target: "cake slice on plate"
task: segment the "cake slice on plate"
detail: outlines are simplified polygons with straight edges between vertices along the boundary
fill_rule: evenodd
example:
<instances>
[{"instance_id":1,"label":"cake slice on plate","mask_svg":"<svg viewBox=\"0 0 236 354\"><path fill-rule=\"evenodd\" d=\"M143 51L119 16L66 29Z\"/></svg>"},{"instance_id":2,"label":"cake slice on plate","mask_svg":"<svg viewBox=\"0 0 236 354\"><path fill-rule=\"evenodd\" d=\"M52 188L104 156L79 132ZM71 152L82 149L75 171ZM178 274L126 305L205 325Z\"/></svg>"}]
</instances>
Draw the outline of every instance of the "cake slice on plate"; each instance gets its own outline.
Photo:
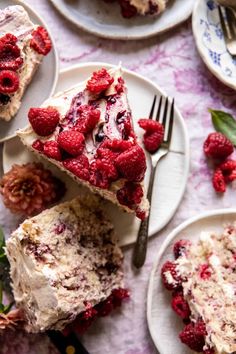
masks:
<instances>
[{"instance_id":1,"label":"cake slice on plate","mask_svg":"<svg viewBox=\"0 0 236 354\"><path fill-rule=\"evenodd\" d=\"M226 226L223 233L208 232L201 232L199 241L193 245L187 240L181 240L176 243L174 248L176 260L173 262L167 261L162 268L162 277L165 287L169 290L173 290L172 307L175 311L183 320L186 325L179 335L182 342L187 345L195 352L201 352L205 354L228 354L236 352L236 314L235 310L236 276L236 231L235 225Z\"/></svg>"},{"instance_id":2,"label":"cake slice on plate","mask_svg":"<svg viewBox=\"0 0 236 354\"><path fill-rule=\"evenodd\" d=\"M13 292L17 307L23 310L26 318L26 329L30 332L38 332L50 329L62 330L71 323L80 330L86 329L96 317L108 314L112 308L119 306L124 298L129 295L123 287L123 273L122 269L123 257L114 234L113 225L107 220L99 206L100 201L93 195L88 197L81 197L46 210L33 218L25 220L6 242L6 251L10 266Z\"/></svg>"},{"instance_id":3,"label":"cake slice on plate","mask_svg":"<svg viewBox=\"0 0 236 354\"><path fill-rule=\"evenodd\" d=\"M148 216L149 205L145 195L143 183L146 167L146 159L143 149L139 146L133 129L132 116L127 97L127 90L122 75L122 71L120 67L108 71L104 68L92 74L91 78L75 87L60 93L49 99L39 108L31 108L28 115L31 125L18 133L23 143L30 149L46 158L73 177L77 181L88 187L94 192L98 193L105 198L119 205L129 212L135 212L139 218L143 219Z\"/></svg>"},{"instance_id":4,"label":"cake slice on plate","mask_svg":"<svg viewBox=\"0 0 236 354\"><path fill-rule=\"evenodd\" d=\"M22 98L26 89L30 82L37 68L42 60L44 55L47 55L51 48L51 42L47 32L44 28L33 23L30 19L28 14L22 6L15 5L17 6L10 6L0 11L0 119L7 121L14 117L20 107Z\"/></svg>"}]
</instances>

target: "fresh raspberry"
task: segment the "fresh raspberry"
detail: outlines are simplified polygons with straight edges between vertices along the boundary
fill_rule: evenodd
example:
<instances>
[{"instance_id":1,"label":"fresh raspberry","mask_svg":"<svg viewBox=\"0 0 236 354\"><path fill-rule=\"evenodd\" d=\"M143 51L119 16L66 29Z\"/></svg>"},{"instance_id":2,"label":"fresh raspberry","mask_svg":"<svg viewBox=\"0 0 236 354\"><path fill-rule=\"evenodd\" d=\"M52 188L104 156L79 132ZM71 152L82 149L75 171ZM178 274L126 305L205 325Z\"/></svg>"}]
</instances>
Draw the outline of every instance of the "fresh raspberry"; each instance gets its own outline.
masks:
<instances>
[{"instance_id":1,"label":"fresh raspberry","mask_svg":"<svg viewBox=\"0 0 236 354\"><path fill-rule=\"evenodd\" d=\"M143 195L143 190L141 185L136 183L130 182L126 182L122 188L117 191L116 195L117 199L121 205L123 205L127 206L131 209L135 209L136 205L140 203L142 199Z\"/></svg>"},{"instance_id":2,"label":"fresh raspberry","mask_svg":"<svg viewBox=\"0 0 236 354\"><path fill-rule=\"evenodd\" d=\"M90 176L89 173L89 162L87 157L83 154L75 158L70 158L63 161L63 164L65 168L71 172L76 176L83 180L88 181Z\"/></svg>"},{"instance_id":3,"label":"fresh raspberry","mask_svg":"<svg viewBox=\"0 0 236 354\"><path fill-rule=\"evenodd\" d=\"M115 153L119 153L123 152L127 150L133 146L133 143L129 141L127 141L116 139L112 139L114 140L107 139L100 145L99 150L102 149L108 149Z\"/></svg>"},{"instance_id":4,"label":"fresh raspberry","mask_svg":"<svg viewBox=\"0 0 236 354\"><path fill-rule=\"evenodd\" d=\"M58 136L57 140L60 147L61 148L68 153L73 156L77 156L81 154L83 152L85 145L85 140L84 135L79 132L76 131L71 129L72 130L66 130L61 132Z\"/></svg>"},{"instance_id":5,"label":"fresh raspberry","mask_svg":"<svg viewBox=\"0 0 236 354\"><path fill-rule=\"evenodd\" d=\"M32 32L32 38L30 42L30 47L34 49L38 54L47 55L50 51L52 47L52 44L49 35L47 31L44 27L40 26L38 26L37 29Z\"/></svg>"},{"instance_id":6,"label":"fresh raspberry","mask_svg":"<svg viewBox=\"0 0 236 354\"><path fill-rule=\"evenodd\" d=\"M122 153L116 158L115 163L118 170L123 177L130 181L137 182L139 182L143 180L146 169L146 160L145 155L143 150L140 146L136 145Z\"/></svg>"},{"instance_id":7,"label":"fresh raspberry","mask_svg":"<svg viewBox=\"0 0 236 354\"><path fill-rule=\"evenodd\" d=\"M58 143L55 141L46 141L43 148L43 152L47 157L60 161L62 160L61 152L59 148Z\"/></svg>"},{"instance_id":8,"label":"fresh raspberry","mask_svg":"<svg viewBox=\"0 0 236 354\"><path fill-rule=\"evenodd\" d=\"M106 166L104 169L105 164L100 163L100 162L96 160L92 162L90 166L90 183L95 186L103 189L107 189L110 187L110 183L109 174L108 175Z\"/></svg>"},{"instance_id":9,"label":"fresh raspberry","mask_svg":"<svg viewBox=\"0 0 236 354\"><path fill-rule=\"evenodd\" d=\"M190 310L188 303L185 300L182 292L177 291L173 296L171 304L172 308L177 314L179 316L184 320L190 319L189 318L191 313Z\"/></svg>"},{"instance_id":10,"label":"fresh raspberry","mask_svg":"<svg viewBox=\"0 0 236 354\"><path fill-rule=\"evenodd\" d=\"M138 123L140 127L146 131L143 138L143 142L146 149L148 152L153 153L157 151L163 141L164 137L164 129L163 125L158 122L154 121L150 119L140 119Z\"/></svg>"},{"instance_id":11,"label":"fresh raspberry","mask_svg":"<svg viewBox=\"0 0 236 354\"><path fill-rule=\"evenodd\" d=\"M124 92L124 81L122 77L119 77L117 81L117 85L116 83L115 87L117 94L122 94L120 93Z\"/></svg>"},{"instance_id":12,"label":"fresh raspberry","mask_svg":"<svg viewBox=\"0 0 236 354\"><path fill-rule=\"evenodd\" d=\"M118 179L118 173L116 167L115 167L113 162L105 159L97 159L96 162L96 166L98 170L103 172L107 177L110 181L114 181Z\"/></svg>"},{"instance_id":13,"label":"fresh raspberry","mask_svg":"<svg viewBox=\"0 0 236 354\"><path fill-rule=\"evenodd\" d=\"M0 93L7 94L11 94L17 91L19 87L19 78L18 74L13 71L9 70L3 70L1 71L0 72Z\"/></svg>"},{"instance_id":14,"label":"fresh raspberry","mask_svg":"<svg viewBox=\"0 0 236 354\"><path fill-rule=\"evenodd\" d=\"M179 337L181 341L194 351L198 352L202 352L205 344L205 337L207 334L204 322L200 320L196 323L192 322L184 327L183 331L179 334Z\"/></svg>"},{"instance_id":15,"label":"fresh raspberry","mask_svg":"<svg viewBox=\"0 0 236 354\"><path fill-rule=\"evenodd\" d=\"M227 160L219 165L218 168L222 171L224 178L225 182L231 182L236 179L236 161L232 160Z\"/></svg>"},{"instance_id":16,"label":"fresh raspberry","mask_svg":"<svg viewBox=\"0 0 236 354\"><path fill-rule=\"evenodd\" d=\"M21 67L23 63L23 58L21 58L21 53L19 48L17 45L8 43L1 41L0 42L0 69L3 70L11 70L15 71Z\"/></svg>"},{"instance_id":17,"label":"fresh raspberry","mask_svg":"<svg viewBox=\"0 0 236 354\"><path fill-rule=\"evenodd\" d=\"M86 88L91 92L95 94L98 94L104 91L110 87L114 80L110 75L105 68L102 68L102 69L98 71L93 73L92 77L88 80Z\"/></svg>"},{"instance_id":18,"label":"fresh raspberry","mask_svg":"<svg viewBox=\"0 0 236 354\"><path fill-rule=\"evenodd\" d=\"M86 320L88 320L92 318L96 317L98 312L95 309L89 302L87 305L86 303L86 312L85 310L82 314L82 318Z\"/></svg>"},{"instance_id":19,"label":"fresh raspberry","mask_svg":"<svg viewBox=\"0 0 236 354\"><path fill-rule=\"evenodd\" d=\"M186 254L187 250L191 245L191 241L182 239L178 241L174 244L173 250L175 258L176 259Z\"/></svg>"},{"instance_id":20,"label":"fresh raspberry","mask_svg":"<svg viewBox=\"0 0 236 354\"><path fill-rule=\"evenodd\" d=\"M183 280L182 280L180 275L178 274L177 273L176 269L176 265L174 262L168 261L162 266L161 272L162 280L164 285L167 290L174 290L180 288Z\"/></svg>"},{"instance_id":21,"label":"fresh raspberry","mask_svg":"<svg viewBox=\"0 0 236 354\"><path fill-rule=\"evenodd\" d=\"M118 289L114 289L112 292L112 301L114 308L119 307L121 306L122 302L130 297L129 291L127 289L119 288Z\"/></svg>"},{"instance_id":22,"label":"fresh raspberry","mask_svg":"<svg viewBox=\"0 0 236 354\"><path fill-rule=\"evenodd\" d=\"M129 118L127 117L123 124L122 138L125 140L127 140L131 137L135 137L135 135L131 121L131 120L130 116Z\"/></svg>"},{"instance_id":23,"label":"fresh raspberry","mask_svg":"<svg viewBox=\"0 0 236 354\"><path fill-rule=\"evenodd\" d=\"M226 185L225 181L224 176L221 169L219 168L217 168L214 173L212 181L213 185L214 188L216 192L223 193L226 191Z\"/></svg>"},{"instance_id":24,"label":"fresh raspberry","mask_svg":"<svg viewBox=\"0 0 236 354\"><path fill-rule=\"evenodd\" d=\"M38 151L41 152L43 152L44 146L43 142L38 139L34 141L32 145L32 149L33 148Z\"/></svg>"},{"instance_id":25,"label":"fresh raspberry","mask_svg":"<svg viewBox=\"0 0 236 354\"><path fill-rule=\"evenodd\" d=\"M17 41L17 37L10 33L5 34L3 37L0 38L0 43L15 45Z\"/></svg>"},{"instance_id":26,"label":"fresh raspberry","mask_svg":"<svg viewBox=\"0 0 236 354\"><path fill-rule=\"evenodd\" d=\"M211 269L209 265L210 264L202 264L200 267L199 271L199 275L201 279L206 280L210 278L212 274Z\"/></svg>"},{"instance_id":27,"label":"fresh raspberry","mask_svg":"<svg viewBox=\"0 0 236 354\"><path fill-rule=\"evenodd\" d=\"M217 132L216 132L209 134L207 138L204 143L203 148L206 155L208 157L219 159L224 159L229 156L233 152L234 148L232 143L231 142L226 136L221 133Z\"/></svg>"},{"instance_id":28,"label":"fresh raspberry","mask_svg":"<svg viewBox=\"0 0 236 354\"><path fill-rule=\"evenodd\" d=\"M119 0L119 3L121 7L121 12L123 17L125 18L129 18L133 17L137 14L137 10L133 5L132 6L128 0Z\"/></svg>"},{"instance_id":29,"label":"fresh raspberry","mask_svg":"<svg viewBox=\"0 0 236 354\"><path fill-rule=\"evenodd\" d=\"M59 122L60 118L60 115L56 108L50 107L44 108L32 108L29 110L28 117L34 131L40 136L47 136L51 134L55 131L56 127Z\"/></svg>"},{"instance_id":30,"label":"fresh raspberry","mask_svg":"<svg viewBox=\"0 0 236 354\"><path fill-rule=\"evenodd\" d=\"M93 107L89 105L81 105L78 110L79 117L74 128L83 134L87 134L91 132L94 129L98 122L100 117L100 110Z\"/></svg>"}]
</instances>

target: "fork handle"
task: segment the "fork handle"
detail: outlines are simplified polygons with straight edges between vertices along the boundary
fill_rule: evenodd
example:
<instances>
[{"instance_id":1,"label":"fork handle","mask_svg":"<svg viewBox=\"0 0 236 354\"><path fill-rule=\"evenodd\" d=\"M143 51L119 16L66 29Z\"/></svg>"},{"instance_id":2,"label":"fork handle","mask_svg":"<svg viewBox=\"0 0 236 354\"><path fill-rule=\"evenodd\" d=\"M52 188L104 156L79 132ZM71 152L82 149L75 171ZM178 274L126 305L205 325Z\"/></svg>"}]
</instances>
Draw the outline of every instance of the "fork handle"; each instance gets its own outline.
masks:
<instances>
[{"instance_id":1,"label":"fork handle","mask_svg":"<svg viewBox=\"0 0 236 354\"><path fill-rule=\"evenodd\" d=\"M147 249L148 235L150 212L148 216L145 220L141 222L137 238L134 249L133 256L133 265L137 268L141 268L145 262ZM149 181L149 185L148 189L147 198L149 202L151 208L151 199L154 181L156 167L155 169L152 165L151 172L151 173Z\"/></svg>"}]
</instances>

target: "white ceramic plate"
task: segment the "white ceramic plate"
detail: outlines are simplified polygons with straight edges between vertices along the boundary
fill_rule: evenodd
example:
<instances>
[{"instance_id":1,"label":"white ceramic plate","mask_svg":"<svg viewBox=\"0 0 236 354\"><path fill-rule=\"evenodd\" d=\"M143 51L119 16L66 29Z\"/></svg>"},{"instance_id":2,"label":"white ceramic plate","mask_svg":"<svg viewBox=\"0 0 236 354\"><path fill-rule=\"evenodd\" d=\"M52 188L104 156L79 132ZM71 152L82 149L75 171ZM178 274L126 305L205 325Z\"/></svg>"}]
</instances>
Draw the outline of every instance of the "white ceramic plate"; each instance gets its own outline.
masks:
<instances>
[{"instance_id":1,"label":"white ceramic plate","mask_svg":"<svg viewBox=\"0 0 236 354\"><path fill-rule=\"evenodd\" d=\"M176 107L175 112L175 123L173 129L173 135L170 153L160 161L155 182L153 194L152 209L150 220L150 236L156 233L170 221L182 199L186 185L189 169L190 156L189 155L189 142L185 124L180 113ZM133 114L135 129L141 140L143 134L137 123L138 119L148 115L155 94L159 95L164 93L154 83L128 70L124 70L124 75L128 88L128 96ZM116 227L122 245L132 244L135 241L140 222L137 218L130 214L125 213L109 202L107 209ZM56 90L61 91L70 87L88 78L92 72L102 67L112 68L111 65L100 63L89 63L75 66L65 70L60 73L59 79ZM22 163L35 159L35 155L28 152L26 148L22 145L18 138L7 141L4 145L3 158L3 167L5 172L9 170L14 163ZM69 177L60 171L54 166L53 170L61 179L65 180L68 190L66 200L78 194L78 185ZM147 184L150 168L148 170L145 183ZM51 168L48 163L47 166Z\"/></svg>"},{"instance_id":2,"label":"white ceramic plate","mask_svg":"<svg viewBox=\"0 0 236 354\"><path fill-rule=\"evenodd\" d=\"M37 70L30 84L26 90L24 95L22 99L22 103L20 108L17 114L11 121L7 122L0 120L0 143L14 136L17 129L22 128L27 125L27 115L29 108L33 106L37 106L41 105L43 101L53 93L55 89L58 77L58 58L57 53L55 49L56 47L50 32L42 18L37 14L35 13L33 9L21 1L17 0L0 0L0 10L8 6L17 5L23 6L28 13L32 21L37 24L41 25L45 27L49 33L52 41L53 47L51 51L48 55L44 57L42 63Z\"/></svg>"},{"instance_id":3,"label":"white ceramic plate","mask_svg":"<svg viewBox=\"0 0 236 354\"><path fill-rule=\"evenodd\" d=\"M120 8L118 4L114 3L110 4L106 3L102 0L51 0L51 1L61 14L81 29L102 37L116 39L135 40L150 37L168 30L174 27L187 19L191 14L195 0L189 0L185 1L181 0L170 0L167 9L161 15L154 18L137 16L131 19L124 19L120 13Z\"/></svg>"},{"instance_id":4,"label":"white ceramic plate","mask_svg":"<svg viewBox=\"0 0 236 354\"><path fill-rule=\"evenodd\" d=\"M193 32L198 50L204 62L208 68L218 79L231 88L236 89L236 60L227 51L219 17L218 8L216 1L210 0L197 0L193 11L192 22Z\"/></svg>"},{"instance_id":5,"label":"white ceramic plate","mask_svg":"<svg viewBox=\"0 0 236 354\"><path fill-rule=\"evenodd\" d=\"M178 335L184 326L182 322L172 309L170 304L171 300L171 294L163 287L160 274L162 265L168 260L174 259L173 254L173 246L176 241L183 238L187 238L193 241L197 241L201 231L205 231L222 232L224 224L231 223L236 221L236 209L221 209L208 212L205 213L186 221L170 233L163 244L155 262L152 270L149 284L147 306L147 316L149 329L154 343L160 354L189 354L194 353L179 341Z\"/></svg>"}]
</instances>

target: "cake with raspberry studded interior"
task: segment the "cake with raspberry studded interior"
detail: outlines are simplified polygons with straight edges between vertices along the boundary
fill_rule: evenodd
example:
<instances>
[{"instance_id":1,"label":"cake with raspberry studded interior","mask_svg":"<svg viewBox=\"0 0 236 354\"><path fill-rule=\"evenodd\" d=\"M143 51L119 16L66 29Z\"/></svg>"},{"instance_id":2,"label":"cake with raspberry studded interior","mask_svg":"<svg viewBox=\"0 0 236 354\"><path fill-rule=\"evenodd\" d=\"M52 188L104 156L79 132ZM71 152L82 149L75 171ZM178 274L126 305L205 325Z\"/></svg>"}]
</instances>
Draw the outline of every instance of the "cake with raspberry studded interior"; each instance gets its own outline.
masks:
<instances>
[{"instance_id":1,"label":"cake with raspberry studded interior","mask_svg":"<svg viewBox=\"0 0 236 354\"><path fill-rule=\"evenodd\" d=\"M56 165L61 169L65 171L77 181L88 187L94 192L117 204L127 211L135 213L140 219L145 219L149 211L149 204L145 195L143 180L146 170L146 160L144 150L139 146L133 127L132 116L127 97L127 89L122 74L121 67L108 70L103 68L94 73L88 80L49 99L39 108L31 108L28 115L30 126L17 132L22 141L27 147Z\"/></svg>"}]
</instances>

